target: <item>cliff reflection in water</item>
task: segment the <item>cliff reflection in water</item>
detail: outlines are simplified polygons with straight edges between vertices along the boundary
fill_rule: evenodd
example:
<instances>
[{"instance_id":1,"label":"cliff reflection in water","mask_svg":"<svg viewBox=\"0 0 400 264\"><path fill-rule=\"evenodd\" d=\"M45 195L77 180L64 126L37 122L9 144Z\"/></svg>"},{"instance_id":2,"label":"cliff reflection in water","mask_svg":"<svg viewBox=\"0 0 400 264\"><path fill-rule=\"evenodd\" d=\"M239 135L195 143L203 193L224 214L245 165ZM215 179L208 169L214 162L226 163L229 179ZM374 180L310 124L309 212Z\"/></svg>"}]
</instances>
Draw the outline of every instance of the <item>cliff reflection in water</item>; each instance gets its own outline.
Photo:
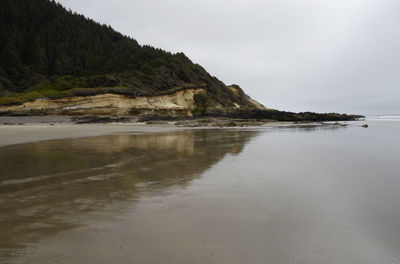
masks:
<instances>
[{"instance_id":1,"label":"cliff reflection in water","mask_svg":"<svg viewBox=\"0 0 400 264\"><path fill-rule=\"evenodd\" d=\"M123 134L89 138L49 141L11 146L0 148L0 227L1 233L0 240L1 256L13 254L17 248L23 248L48 235L67 229L82 225L85 214L106 209L114 214L121 204L135 200L143 193L162 192L173 186L183 186L219 161L227 154L236 154L241 152L248 141L255 136L255 132L220 130L200 130L171 133L138 135Z\"/></svg>"}]
</instances>

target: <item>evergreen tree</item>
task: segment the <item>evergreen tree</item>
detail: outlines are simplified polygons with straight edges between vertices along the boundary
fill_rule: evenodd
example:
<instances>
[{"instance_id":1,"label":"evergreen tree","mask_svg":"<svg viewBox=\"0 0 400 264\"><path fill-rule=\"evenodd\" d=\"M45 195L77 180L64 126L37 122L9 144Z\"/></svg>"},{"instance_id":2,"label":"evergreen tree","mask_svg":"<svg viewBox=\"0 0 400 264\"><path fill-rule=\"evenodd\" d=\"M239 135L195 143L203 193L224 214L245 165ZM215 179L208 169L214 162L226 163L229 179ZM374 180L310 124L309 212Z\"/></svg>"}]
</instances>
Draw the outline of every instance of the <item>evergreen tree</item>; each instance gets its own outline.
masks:
<instances>
[{"instance_id":1,"label":"evergreen tree","mask_svg":"<svg viewBox=\"0 0 400 264\"><path fill-rule=\"evenodd\" d=\"M57 2L48 0L0 0L0 79L1 89L11 92L26 92L36 88L47 89L44 84L65 83L60 87L108 87L112 85L121 86L131 90L130 94L158 94L176 89L188 87L201 87L206 88L216 101L223 105L227 102L231 103L240 100L221 82L207 73L201 66L194 64L182 53L174 54L148 46L140 46L136 40L118 33L109 26L99 24L90 19L67 10Z\"/></svg>"}]
</instances>

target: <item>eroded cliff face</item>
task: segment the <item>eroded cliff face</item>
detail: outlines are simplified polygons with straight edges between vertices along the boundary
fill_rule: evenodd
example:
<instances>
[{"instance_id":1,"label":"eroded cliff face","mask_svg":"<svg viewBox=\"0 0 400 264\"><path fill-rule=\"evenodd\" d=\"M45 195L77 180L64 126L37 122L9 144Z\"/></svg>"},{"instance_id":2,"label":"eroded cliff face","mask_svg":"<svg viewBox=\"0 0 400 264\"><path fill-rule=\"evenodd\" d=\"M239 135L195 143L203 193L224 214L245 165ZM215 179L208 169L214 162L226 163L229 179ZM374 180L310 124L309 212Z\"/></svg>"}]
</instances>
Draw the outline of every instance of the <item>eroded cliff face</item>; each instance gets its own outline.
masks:
<instances>
[{"instance_id":1,"label":"eroded cliff face","mask_svg":"<svg viewBox=\"0 0 400 264\"><path fill-rule=\"evenodd\" d=\"M80 96L57 98L43 98L37 99L16 105L0 106L0 114L10 114L33 115L39 114L54 115L123 115L153 113L176 114L185 114L191 117L191 110L197 107L194 98L195 94L204 94L208 91L203 88L191 88L177 91L173 93L165 95L130 97L125 95L108 93L104 94L85 96ZM236 85L227 86L238 98L242 98L242 104L233 103L233 107L237 109L244 109L248 108L266 110L264 106L246 95L240 87ZM209 110L226 111L232 110L232 108L227 108L216 102Z\"/></svg>"},{"instance_id":2,"label":"eroded cliff face","mask_svg":"<svg viewBox=\"0 0 400 264\"><path fill-rule=\"evenodd\" d=\"M133 98L124 95L114 94L105 94L90 96L82 96L53 99L45 98L33 100L19 105L5 106L0 106L0 112L9 112L25 114L33 111L42 112L49 114L78 115L85 115L89 114L98 115L126 115L132 113L132 111L148 111L146 112L157 111L183 112L194 108L194 102L193 95L206 92L203 88L197 89L189 89L178 91L172 94L148 97L145 96Z\"/></svg>"}]
</instances>

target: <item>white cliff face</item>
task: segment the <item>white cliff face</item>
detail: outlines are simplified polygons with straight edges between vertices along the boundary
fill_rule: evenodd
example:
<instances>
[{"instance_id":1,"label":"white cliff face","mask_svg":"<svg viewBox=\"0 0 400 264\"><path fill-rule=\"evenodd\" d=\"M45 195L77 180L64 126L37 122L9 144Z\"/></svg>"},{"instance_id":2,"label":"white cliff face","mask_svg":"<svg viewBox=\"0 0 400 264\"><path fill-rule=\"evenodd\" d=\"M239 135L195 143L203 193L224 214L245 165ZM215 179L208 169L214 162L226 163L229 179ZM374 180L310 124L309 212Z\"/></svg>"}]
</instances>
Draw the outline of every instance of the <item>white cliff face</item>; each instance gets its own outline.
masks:
<instances>
[{"instance_id":1,"label":"white cliff face","mask_svg":"<svg viewBox=\"0 0 400 264\"><path fill-rule=\"evenodd\" d=\"M105 94L90 96L81 96L52 99L46 98L38 99L24 103L20 105L0 106L0 112L12 111L17 112L32 111L45 111L50 114L113 114L120 115L129 114L132 109L148 111L158 110L179 111L185 111L194 108L194 104L193 95L200 93L206 93L204 89L198 88L200 89L190 89L178 91L172 94L148 97L144 96L133 98L124 95L112 94Z\"/></svg>"}]
</instances>

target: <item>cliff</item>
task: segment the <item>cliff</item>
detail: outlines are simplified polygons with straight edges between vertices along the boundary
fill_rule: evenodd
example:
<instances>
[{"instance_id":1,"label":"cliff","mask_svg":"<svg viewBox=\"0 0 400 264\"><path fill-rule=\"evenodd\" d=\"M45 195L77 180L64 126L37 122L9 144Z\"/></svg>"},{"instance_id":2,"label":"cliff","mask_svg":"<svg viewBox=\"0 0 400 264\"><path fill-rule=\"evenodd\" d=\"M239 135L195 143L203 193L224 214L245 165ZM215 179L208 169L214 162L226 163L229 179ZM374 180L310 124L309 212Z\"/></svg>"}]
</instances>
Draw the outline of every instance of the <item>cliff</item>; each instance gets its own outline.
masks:
<instances>
[{"instance_id":1,"label":"cliff","mask_svg":"<svg viewBox=\"0 0 400 264\"><path fill-rule=\"evenodd\" d=\"M201 66L192 62L184 53L172 53L146 45L140 45L135 39L118 33L109 26L100 24L90 19L66 9L57 2L48 0L0 0L0 114L7 115L147 115L177 116L212 115L259 119L268 119L288 121L347 120L356 117L336 114L294 113L275 111L267 108L251 98L237 85L228 86L210 74Z\"/></svg>"},{"instance_id":2,"label":"cliff","mask_svg":"<svg viewBox=\"0 0 400 264\"><path fill-rule=\"evenodd\" d=\"M194 63L184 53L172 53L145 45L140 45L136 40L115 31L109 26L99 24L90 19L67 10L55 1L43 0L0 0L0 75L0 103L2 112L17 111L27 113L41 111L54 114L63 113L83 113L96 112L126 114L129 108L164 110L179 110L189 108L198 108L198 113L212 108L227 111L231 109L256 109L261 107L252 101L243 93L230 88L199 65ZM197 97L191 92L202 88L202 95Z\"/></svg>"},{"instance_id":3,"label":"cliff","mask_svg":"<svg viewBox=\"0 0 400 264\"><path fill-rule=\"evenodd\" d=\"M167 114L190 115L198 106L195 101L195 95L204 95L207 93L206 89L200 88L195 89L187 89L174 92L170 94L154 96L145 96L131 97L126 95L109 93L103 94L84 96L77 96L57 98L39 98L19 104L0 106L0 114L27 115L43 114L58 115L127 115L156 114ZM225 111L224 106L215 103L212 107L220 111ZM262 109L260 104L254 102L254 108ZM240 109L240 105L237 104L234 108ZM251 103L254 101L248 101Z\"/></svg>"}]
</instances>

